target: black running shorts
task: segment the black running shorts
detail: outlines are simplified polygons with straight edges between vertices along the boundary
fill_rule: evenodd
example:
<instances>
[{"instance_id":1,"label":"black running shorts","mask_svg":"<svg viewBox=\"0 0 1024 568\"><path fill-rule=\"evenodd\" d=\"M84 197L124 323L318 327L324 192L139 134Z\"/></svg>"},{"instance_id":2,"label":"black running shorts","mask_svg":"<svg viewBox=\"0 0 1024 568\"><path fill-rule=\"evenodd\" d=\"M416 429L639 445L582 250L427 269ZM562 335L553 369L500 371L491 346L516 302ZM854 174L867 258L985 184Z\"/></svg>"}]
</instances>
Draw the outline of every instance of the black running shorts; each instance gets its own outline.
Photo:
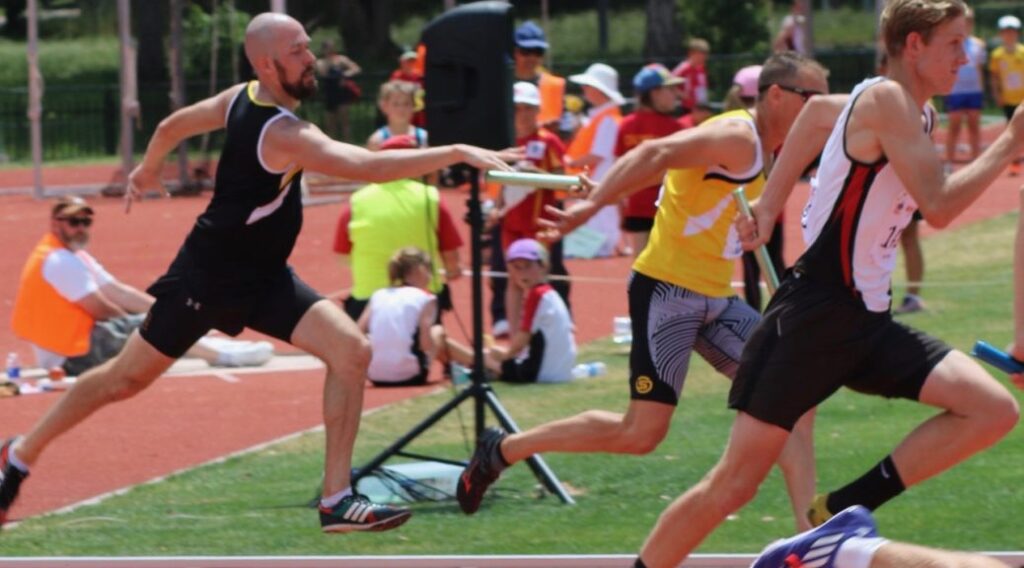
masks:
<instances>
[{"instance_id":1,"label":"black running shorts","mask_svg":"<svg viewBox=\"0 0 1024 568\"><path fill-rule=\"evenodd\" d=\"M312 305L323 298L295 275L291 268L285 267L270 277L265 284L255 288L247 288L244 294L235 297L244 297L246 301L209 301L215 294L207 294L188 276L171 272L161 278L148 291L157 298L140 329L141 337L167 357L180 358L200 338L213 328L233 336L237 335L246 327L287 342L291 342L291 336L300 319ZM217 290L216 298L231 297L223 290Z\"/></svg>"},{"instance_id":2,"label":"black running shorts","mask_svg":"<svg viewBox=\"0 0 1024 568\"><path fill-rule=\"evenodd\" d=\"M843 386L862 392L893 398L917 399L928 375L952 349L945 343L892 319L891 314L868 311L860 300L845 289L817 284L791 271L770 302L763 319L748 343L730 393L729 407L745 412L758 419L790 430L802 415L822 402Z\"/></svg>"}]
</instances>

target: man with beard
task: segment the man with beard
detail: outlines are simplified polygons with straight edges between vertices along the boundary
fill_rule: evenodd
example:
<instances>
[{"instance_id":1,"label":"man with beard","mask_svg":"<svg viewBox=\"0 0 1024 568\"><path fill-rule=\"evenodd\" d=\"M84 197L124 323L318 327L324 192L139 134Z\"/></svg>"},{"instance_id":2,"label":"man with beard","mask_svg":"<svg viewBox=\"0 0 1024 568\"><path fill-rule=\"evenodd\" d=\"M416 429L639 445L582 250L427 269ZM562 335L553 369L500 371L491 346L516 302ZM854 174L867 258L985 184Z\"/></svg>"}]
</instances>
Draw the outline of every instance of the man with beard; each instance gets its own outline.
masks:
<instances>
[{"instance_id":1,"label":"man with beard","mask_svg":"<svg viewBox=\"0 0 1024 568\"><path fill-rule=\"evenodd\" d=\"M51 208L50 229L35 246L23 268L13 309L12 326L16 335L31 344L38 367L50 370L61 369L69 375L76 376L114 357L124 346L131 332L138 328L155 300L152 296L114 277L87 250L95 212L83 198L70 196L62 198ZM253 342L203 336L187 351L186 356L201 358L213 366L261 365L273 357L273 345L265 341Z\"/></svg>"},{"instance_id":2,"label":"man with beard","mask_svg":"<svg viewBox=\"0 0 1024 568\"><path fill-rule=\"evenodd\" d=\"M286 262L301 227L302 207L299 186L302 170L308 168L334 176L373 181L413 177L463 161L480 169L508 168L496 153L465 145L374 153L329 139L319 128L293 115L301 100L315 94L314 56L309 49L310 39L300 23L285 15L266 13L256 16L246 29L245 50L257 78L173 113L161 122L140 165L129 176L128 204L141 191L160 187L161 166L168 152L189 137L226 127L226 138L218 166L215 192L205 212L201 214L166 274L148 290L157 299L142 326L116 358L82 376L76 384L25 437L9 440L0 449L0 520L2 524L30 467L52 441L110 402L131 397L147 387L208 330L215 328L235 336L246 326L288 342L321 358L327 366L323 406L326 437L326 451L320 519L323 532L378 531L397 527L410 517L409 509L373 503L350 488L351 454L359 422L370 351L367 339L337 305L320 296L294 274Z\"/></svg>"}]
</instances>

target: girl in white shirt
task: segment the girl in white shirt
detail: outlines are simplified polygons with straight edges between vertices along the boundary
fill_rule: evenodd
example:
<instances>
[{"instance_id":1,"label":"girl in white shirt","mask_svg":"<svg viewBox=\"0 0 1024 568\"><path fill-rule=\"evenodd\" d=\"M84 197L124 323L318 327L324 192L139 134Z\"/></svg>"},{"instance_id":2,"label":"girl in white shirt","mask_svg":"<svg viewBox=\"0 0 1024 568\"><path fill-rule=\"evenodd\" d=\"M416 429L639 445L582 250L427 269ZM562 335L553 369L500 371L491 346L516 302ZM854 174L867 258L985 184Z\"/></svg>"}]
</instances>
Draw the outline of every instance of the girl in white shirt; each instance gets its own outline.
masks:
<instances>
[{"instance_id":1,"label":"girl in white shirt","mask_svg":"<svg viewBox=\"0 0 1024 568\"><path fill-rule=\"evenodd\" d=\"M432 263L427 253L415 247L405 247L396 252L387 265L391 287L379 290L371 296L368 306L359 319L358 324L361 330L368 335L373 352L368 372L369 381L378 386L412 386L426 384L430 363L436 355L437 347L436 337L444 337L437 323L437 297L426 290L431 279Z\"/></svg>"}]
</instances>

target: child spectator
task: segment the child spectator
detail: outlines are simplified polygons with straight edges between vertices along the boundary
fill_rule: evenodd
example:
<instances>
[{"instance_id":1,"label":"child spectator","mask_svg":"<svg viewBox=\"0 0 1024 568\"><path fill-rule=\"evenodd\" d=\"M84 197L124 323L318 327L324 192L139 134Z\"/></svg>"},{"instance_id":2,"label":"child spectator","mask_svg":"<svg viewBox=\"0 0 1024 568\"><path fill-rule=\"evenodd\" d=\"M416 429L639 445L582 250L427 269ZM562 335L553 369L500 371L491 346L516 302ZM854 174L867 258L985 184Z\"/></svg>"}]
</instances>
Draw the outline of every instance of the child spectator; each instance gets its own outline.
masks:
<instances>
[{"instance_id":1,"label":"child spectator","mask_svg":"<svg viewBox=\"0 0 1024 568\"><path fill-rule=\"evenodd\" d=\"M388 263L387 269L390 286L374 292L358 321L359 328L369 337L373 355L366 375L375 386L390 387L424 385L427 381L430 365L437 351L436 339L444 336L434 329L438 310L437 297L426 290L433 276L432 261L427 253L415 247L405 247L396 252Z\"/></svg>"},{"instance_id":2,"label":"child spectator","mask_svg":"<svg viewBox=\"0 0 1024 568\"><path fill-rule=\"evenodd\" d=\"M1018 44L1022 21L1013 15L1005 15L998 19L998 26L1001 45L992 51L989 61L989 66L992 96L997 106L1001 107L1007 120L1011 118L1018 104L1024 101L1024 52ZM1019 158L1012 161L1009 172L1012 177L1021 174L1021 161Z\"/></svg>"},{"instance_id":3,"label":"child spectator","mask_svg":"<svg viewBox=\"0 0 1024 568\"><path fill-rule=\"evenodd\" d=\"M416 110L416 98L419 86L414 83L403 81L390 81L381 85L378 100L378 106L386 118L386 124L375 131L369 138L367 142L367 147L372 150L378 150L383 142L394 136L409 135L413 136L419 148L428 146L427 131L422 128L413 125L412 121Z\"/></svg>"},{"instance_id":4,"label":"child spectator","mask_svg":"<svg viewBox=\"0 0 1024 568\"><path fill-rule=\"evenodd\" d=\"M683 115L693 111L699 103L708 103L708 78L705 66L710 50L709 44L705 39L693 38L688 43L688 57L672 70L672 74L684 80L680 88L681 103Z\"/></svg>"},{"instance_id":5,"label":"child spectator","mask_svg":"<svg viewBox=\"0 0 1024 568\"><path fill-rule=\"evenodd\" d=\"M514 329L508 348L494 346L485 351L485 365L489 371L500 374L500 380L519 383L558 383L572 380L572 370L575 364L576 348L572 322L567 308L561 298L547 282L548 252L541 243L533 239L519 239L510 246L505 254L510 274L510 279L527 292L523 302L521 323ZM455 362L465 365L472 364L472 350L449 339L447 345L448 356Z\"/></svg>"},{"instance_id":6,"label":"child spectator","mask_svg":"<svg viewBox=\"0 0 1024 568\"><path fill-rule=\"evenodd\" d=\"M424 95L424 78L419 66L419 55L416 51L408 50L401 54L399 58L399 68L393 71L390 77L389 81L402 81L415 84L419 87L414 98L414 114L411 121L414 126L421 127L425 126L426 120L423 101Z\"/></svg>"},{"instance_id":7,"label":"child spectator","mask_svg":"<svg viewBox=\"0 0 1024 568\"><path fill-rule=\"evenodd\" d=\"M521 81L514 84L515 119L516 146L525 148L526 158L516 166L520 170L551 173L562 173L565 150L559 137L537 124L541 101L538 87L528 82ZM493 215L501 220L501 246L504 251L516 240L535 237L542 228L539 223L541 218L553 219L546 207L560 205L556 192L546 189L517 186L503 186ZM505 287L506 313L511 330L517 328L522 302L523 290L510 278ZM551 244L549 274L567 275L563 260L563 246L560 240ZM569 305L569 282L562 280L553 285L567 306ZM494 291L498 294L500 286L494 286Z\"/></svg>"},{"instance_id":8,"label":"child spectator","mask_svg":"<svg viewBox=\"0 0 1024 568\"><path fill-rule=\"evenodd\" d=\"M638 99L637 111L623 118L620 124L615 153L617 157L621 157L645 140L662 137L680 130L681 126L673 115L678 105L678 93L675 86L684 82L681 78L672 76L666 68L659 64L652 64L641 69L633 79L634 89ZM635 255L639 255L646 245L654 220L657 198L661 186L660 182L630 195L624 202L622 228L631 238L631 247Z\"/></svg>"}]
</instances>

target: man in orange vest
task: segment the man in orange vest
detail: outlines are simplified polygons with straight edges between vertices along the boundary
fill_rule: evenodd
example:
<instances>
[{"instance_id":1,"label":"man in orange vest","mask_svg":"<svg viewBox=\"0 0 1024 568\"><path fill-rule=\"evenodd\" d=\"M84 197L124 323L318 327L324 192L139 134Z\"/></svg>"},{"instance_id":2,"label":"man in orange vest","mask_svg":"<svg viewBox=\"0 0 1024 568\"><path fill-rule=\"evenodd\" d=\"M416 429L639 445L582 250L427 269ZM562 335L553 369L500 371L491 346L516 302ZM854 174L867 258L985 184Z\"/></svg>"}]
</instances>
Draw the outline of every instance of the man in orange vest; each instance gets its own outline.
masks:
<instances>
[{"instance_id":1,"label":"man in orange vest","mask_svg":"<svg viewBox=\"0 0 1024 568\"><path fill-rule=\"evenodd\" d=\"M555 128L563 113L565 89L565 79L547 71L541 65L544 56L549 47L544 31L535 22L527 21L517 28L514 35L515 46L514 55L514 72L516 81L525 81L537 85L541 95L541 109L538 118L539 125L549 128Z\"/></svg>"},{"instance_id":2,"label":"man in orange vest","mask_svg":"<svg viewBox=\"0 0 1024 568\"><path fill-rule=\"evenodd\" d=\"M110 359L120 351L130 334L142 324L144 316L155 301L152 296L116 279L86 250L94 214L93 209L81 197L64 197L51 209L51 227L32 251L23 269L13 311L12 328L18 337L30 343L38 366L45 369L61 368L69 375L77 375ZM268 342L243 342L225 339L202 338L188 351L190 356L202 358L212 365L231 366L263 364L273 356L273 346Z\"/></svg>"}]
</instances>

